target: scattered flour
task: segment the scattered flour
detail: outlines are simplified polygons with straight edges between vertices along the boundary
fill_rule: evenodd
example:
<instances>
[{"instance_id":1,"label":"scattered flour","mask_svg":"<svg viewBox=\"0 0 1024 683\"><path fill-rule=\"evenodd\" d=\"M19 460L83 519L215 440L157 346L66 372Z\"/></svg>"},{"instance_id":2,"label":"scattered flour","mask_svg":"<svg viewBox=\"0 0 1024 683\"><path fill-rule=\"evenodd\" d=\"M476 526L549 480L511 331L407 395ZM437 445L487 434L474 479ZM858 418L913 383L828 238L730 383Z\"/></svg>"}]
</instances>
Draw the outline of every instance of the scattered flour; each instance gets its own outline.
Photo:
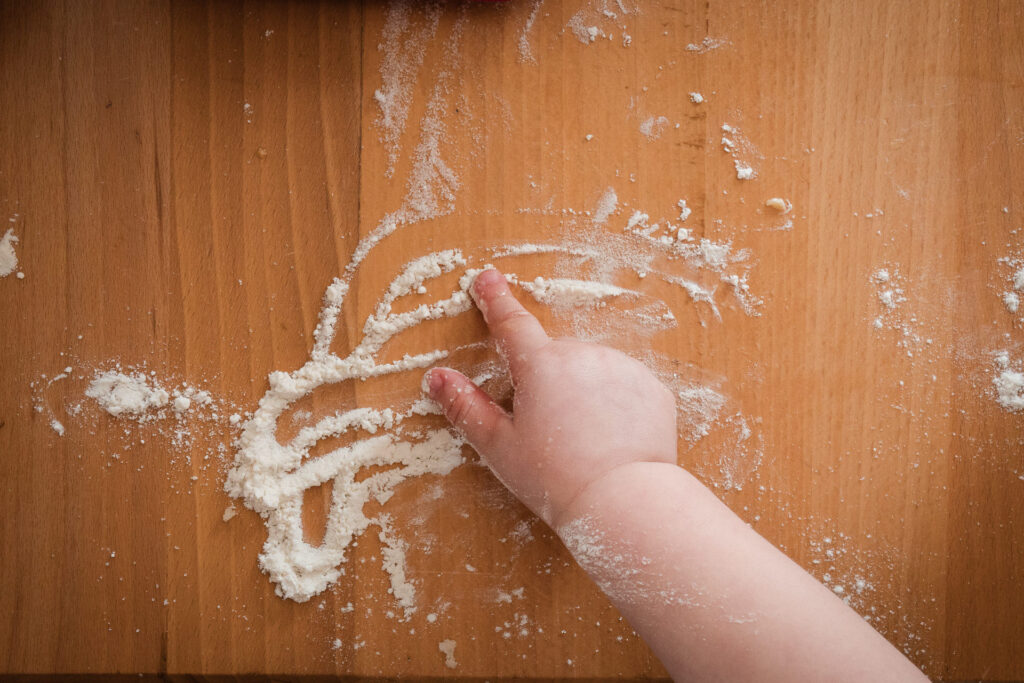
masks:
<instances>
[{"instance_id":1,"label":"scattered flour","mask_svg":"<svg viewBox=\"0 0 1024 683\"><path fill-rule=\"evenodd\" d=\"M457 663L455 659L454 652L457 644L455 640L447 639L439 642L438 647L439 651L444 654L444 663L447 668L454 669L457 667Z\"/></svg>"},{"instance_id":2,"label":"scattered flour","mask_svg":"<svg viewBox=\"0 0 1024 683\"><path fill-rule=\"evenodd\" d=\"M0 240L0 277L5 277L16 271L18 263L17 256L15 250L15 244L19 241L12 229L8 229Z\"/></svg>"},{"instance_id":3,"label":"scattered flour","mask_svg":"<svg viewBox=\"0 0 1024 683\"><path fill-rule=\"evenodd\" d=\"M538 14L544 0L534 0L532 8L519 35L517 44L519 52L519 58L521 62L537 63L532 51L529 37Z\"/></svg>"},{"instance_id":4,"label":"scattered flour","mask_svg":"<svg viewBox=\"0 0 1024 683\"><path fill-rule=\"evenodd\" d=\"M700 104L706 100L700 92L690 92L689 95L691 102L695 104Z\"/></svg>"},{"instance_id":5,"label":"scattered flour","mask_svg":"<svg viewBox=\"0 0 1024 683\"><path fill-rule=\"evenodd\" d=\"M64 436L65 432L65 427L61 422L56 419L51 419L50 426L53 431L57 433L58 436Z\"/></svg>"},{"instance_id":6,"label":"scattered flour","mask_svg":"<svg viewBox=\"0 0 1024 683\"><path fill-rule=\"evenodd\" d=\"M170 395L153 377L148 377L139 372L125 374L114 369L96 373L92 381L86 390L85 395L96 400L104 410L114 417L125 415L140 417L152 409L164 408L168 403Z\"/></svg>"},{"instance_id":7,"label":"scattered flour","mask_svg":"<svg viewBox=\"0 0 1024 683\"><path fill-rule=\"evenodd\" d=\"M644 120L640 125L639 130L644 136L651 140L657 139L667 128L671 124L670 120L664 116L651 116Z\"/></svg>"},{"instance_id":8,"label":"scattered flour","mask_svg":"<svg viewBox=\"0 0 1024 683\"><path fill-rule=\"evenodd\" d=\"M709 36L705 36L700 43L691 43L686 46L686 50L698 54L702 54L715 49L729 45L731 41L721 38L713 38Z\"/></svg>"},{"instance_id":9,"label":"scattered flour","mask_svg":"<svg viewBox=\"0 0 1024 683\"><path fill-rule=\"evenodd\" d=\"M726 397L705 385L697 384L688 384L676 392L678 400L677 405L680 417L680 426L685 428L684 437L693 444L709 434L714 424L718 421L723 408L726 404Z\"/></svg>"},{"instance_id":10,"label":"scattered flour","mask_svg":"<svg viewBox=\"0 0 1024 683\"><path fill-rule=\"evenodd\" d=\"M1016 371L1011 368L1011 360L1007 351L1000 351L995 354L996 374L993 379L993 383L996 389L998 403L1005 409L1012 412L1024 410L1024 372Z\"/></svg>"},{"instance_id":11,"label":"scattered flour","mask_svg":"<svg viewBox=\"0 0 1024 683\"><path fill-rule=\"evenodd\" d=\"M586 10L580 10L569 19L567 26L576 38L583 44L588 45L596 40L599 35L603 35L603 31L598 27L594 25L588 25L585 18L585 14Z\"/></svg>"},{"instance_id":12,"label":"scattered flour","mask_svg":"<svg viewBox=\"0 0 1024 683\"><path fill-rule=\"evenodd\" d=\"M610 216L616 211L618 204L618 199L614 188L609 187L598 201L594 212L593 223L598 226L605 224Z\"/></svg>"},{"instance_id":13,"label":"scattered flour","mask_svg":"<svg viewBox=\"0 0 1024 683\"><path fill-rule=\"evenodd\" d=\"M1016 313L1020 310L1021 296L1024 292L1024 260L1017 258L1003 258L999 261L1006 264L1012 268L1012 272L1008 278L1008 288L1002 292L1001 297L1004 305L1009 312Z\"/></svg>"},{"instance_id":14,"label":"scattered flour","mask_svg":"<svg viewBox=\"0 0 1024 683\"><path fill-rule=\"evenodd\" d=\"M424 19L418 26L413 20L411 5L407 3L389 3L384 27L378 49L381 53L381 85L374 93L374 98L380 109L376 122L382 130L382 139L388 151L388 167L386 175L392 176L400 148L400 139L405 129L413 88L416 83L417 75L423 64L427 44L436 34L441 14L441 7L434 4L423 5Z\"/></svg>"}]
</instances>

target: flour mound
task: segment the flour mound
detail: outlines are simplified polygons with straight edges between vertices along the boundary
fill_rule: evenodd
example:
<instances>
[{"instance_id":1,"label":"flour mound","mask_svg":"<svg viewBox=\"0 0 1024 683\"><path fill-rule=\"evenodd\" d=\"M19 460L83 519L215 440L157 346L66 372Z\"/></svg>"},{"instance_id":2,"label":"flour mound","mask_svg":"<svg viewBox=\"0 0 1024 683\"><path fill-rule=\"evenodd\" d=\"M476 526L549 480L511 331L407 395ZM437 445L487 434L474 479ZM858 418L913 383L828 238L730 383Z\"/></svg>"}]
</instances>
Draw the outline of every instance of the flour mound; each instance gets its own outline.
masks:
<instances>
[{"instance_id":1,"label":"flour mound","mask_svg":"<svg viewBox=\"0 0 1024 683\"><path fill-rule=\"evenodd\" d=\"M138 372L127 374L112 370L101 372L97 372L84 395L96 400L104 410L114 417L125 415L139 416L152 409L159 409L167 405L170 398L169 393L153 379Z\"/></svg>"}]
</instances>

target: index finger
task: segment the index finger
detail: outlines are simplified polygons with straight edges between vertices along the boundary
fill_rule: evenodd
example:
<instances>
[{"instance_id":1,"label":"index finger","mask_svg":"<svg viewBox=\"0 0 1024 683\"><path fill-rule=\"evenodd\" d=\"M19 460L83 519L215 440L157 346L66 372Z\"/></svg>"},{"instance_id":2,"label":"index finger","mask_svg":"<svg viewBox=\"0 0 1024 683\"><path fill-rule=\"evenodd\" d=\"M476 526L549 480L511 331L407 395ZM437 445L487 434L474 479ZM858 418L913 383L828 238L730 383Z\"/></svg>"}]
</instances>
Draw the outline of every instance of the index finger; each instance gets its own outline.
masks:
<instances>
[{"instance_id":1,"label":"index finger","mask_svg":"<svg viewBox=\"0 0 1024 683\"><path fill-rule=\"evenodd\" d=\"M471 293L487 324L491 334L508 356L513 368L529 355L548 343L550 339L537 319L524 308L512 293L504 276L494 268L488 268L477 275L470 289Z\"/></svg>"}]
</instances>

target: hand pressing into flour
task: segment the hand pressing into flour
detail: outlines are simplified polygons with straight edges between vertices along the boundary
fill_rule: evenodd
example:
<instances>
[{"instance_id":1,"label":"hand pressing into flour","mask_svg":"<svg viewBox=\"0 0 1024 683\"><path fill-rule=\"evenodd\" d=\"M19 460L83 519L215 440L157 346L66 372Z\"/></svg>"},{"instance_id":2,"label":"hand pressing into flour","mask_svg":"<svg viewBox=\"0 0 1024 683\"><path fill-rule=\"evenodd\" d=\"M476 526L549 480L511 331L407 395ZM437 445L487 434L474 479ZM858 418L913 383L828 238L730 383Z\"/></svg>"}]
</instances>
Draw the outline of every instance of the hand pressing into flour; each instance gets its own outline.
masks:
<instances>
[{"instance_id":1,"label":"hand pressing into flour","mask_svg":"<svg viewBox=\"0 0 1024 683\"><path fill-rule=\"evenodd\" d=\"M614 349L569 339L551 339L533 316L512 296L504 276L490 268L478 276L470 289L499 347L508 360L515 391L513 413L509 415L469 379L453 369L433 368L426 377L430 395L441 404L453 425L462 432L501 481L537 515L556 528L573 502L590 483L612 474L619 468L634 462L676 463L676 406L671 392L641 363Z\"/></svg>"},{"instance_id":2,"label":"hand pressing into flour","mask_svg":"<svg viewBox=\"0 0 1024 683\"><path fill-rule=\"evenodd\" d=\"M558 533L568 549L656 653L674 679L692 681L920 681L928 679L850 608L743 522L691 475L676 465L675 403L670 392L641 364L614 350L571 340L553 340L512 295L503 276L490 268L477 277L470 290L502 352L508 357L515 394L511 416L459 372L444 368L431 369L424 384L452 422L504 484Z\"/></svg>"}]
</instances>

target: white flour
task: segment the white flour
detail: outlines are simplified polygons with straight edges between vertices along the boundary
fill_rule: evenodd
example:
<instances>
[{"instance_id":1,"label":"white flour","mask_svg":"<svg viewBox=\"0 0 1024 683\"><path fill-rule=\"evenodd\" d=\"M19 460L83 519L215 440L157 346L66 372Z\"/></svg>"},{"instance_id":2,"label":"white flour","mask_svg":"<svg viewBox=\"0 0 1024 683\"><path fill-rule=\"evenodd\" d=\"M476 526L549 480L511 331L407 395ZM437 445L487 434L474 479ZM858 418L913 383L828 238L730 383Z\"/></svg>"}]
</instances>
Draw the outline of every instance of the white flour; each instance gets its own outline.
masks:
<instances>
[{"instance_id":1,"label":"white flour","mask_svg":"<svg viewBox=\"0 0 1024 683\"><path fill-rule=\"evenodd\" d=\"M102 372L97 372L84 394L96 400L104 410L113 416L129 415L139 417L153 409L159 409L167 406L171 395L155 379L138 372L125 374L114 369Z\"/></svg>"},{"instance_id":2,"label":"white flour","mask_svg":"<svg viewBox=\"0 0 1024 683\"><path fill-rule=\"evenodd\" d=\"M667 117L663 116L656 117L652 116L643 121L640 125L639 130L644 136L651 140L657 139L667 129L671 122Z\"/></svg>"},{"instance_id":3,"label":"white flour","mask_svg":"<svg viewBox=\"0 0 1024 683\"><path fill-rule=\"evenodd\" d=\"M533 296L538 302L555 306L577 307L593 305L604 299L637 293L613 285L596 282L560 278L546 279L538 276L534 281L520 283L523 288Z\"/></svg>"},{"instance_id":4,"label":"white flour","mask_svg":"<svg viewBox=\"0 0 1024 683\"><path fill-rule=\"evenodd\" d=\"M1012 269L1007 279L1006 289L1001 294L1001 298L1006 309L1012 313L1016 313L1020 311L1021 296L1024 295L1024 258L999 258L999 262L1008 266Z\"/></svg>"},{"instance_id":5,"label":"white flour","mask_svg":"<svg viewBox=\"0 0 1024 683\"><path fill-rule=\"evenodd\" d=\"M527 18L519 35L517 43L520 61L524 62L537 63L532 51L529 37L538 14L544 0L535 0L530 13Z\"/></svg>"},{"instance_id":6,"label":"white flour","mask_svg":"<svg viewBox=\"0 0 1024 683\"><path fill-rule=\"evenodd\" d=\"M700 43L691 43L686 46L686 50L698 54L702 54L715 49L729 45L731 43L727 39L705 36Z\"/></svg>"},{"instance_id":7,"label":"white flour","mask_svg":"<svg viewBox=\"0 0 1024 683\"><path fill-rule=\"evenodd\" d=\"M1024 372L1011 369L1011 360L1007 351L999 351L995 356L996 373L992 381L996 389L997 401L1004 409L1013 412L1024 410Z\"/></svg>"},{"instance_id":8,"label":"white flour","mask_svg":"<svg viewBox=\"0 0 1024 683\"><path fill-rule=\"evenodd\" d=\"M378 49L381 53L381 87L374 91L374 99L381 110L375 123L382 128L382 140L388 152L388 168L385 175L391 176L400 150L400 139L405 129L413 89L424 60L427 44L436 34L441 14L441 5L427 4L423 7L424 19L420 25L414 25L411 21L411 9L407 3L390 3Z\"/></svg>"},{"instance_id":9,"label":"white flour","mask_svg":"<svg viewBox=\"0 0 1024 683\"><path fill-rule=\"evenodd\" d=\"M602 196L598 202L595 210L593 219L594 225L600 226L607 222L608 218L616 211L618 203L617 195L614 188L609 187Z\"/></svg>"},{"instance_id":10,"label":"white flour","mask_svg":"<svg viewBox=\"0 0 1024 683\"><path fill-rule=\"evenodd\" d=\"M447 668L453 669L457 667L457 663L454 656L454 652L457 644L455 640L447 639L442 641L438 645L439 651L445 655L444 663Z\"/></svg>"},{"instance_id":11,"label":"white flour","mask_svg":"<svg viewBox=\"0 0 1024 683\"><path fill-rule=\"evenodd\" d=\"M398 164L409 116L409 105L425 63L426 46L440 28L439 10L432 5L420 11L408 5L393 5L389 9L381 44L381 82L373 96L380 111L377 121L389 161L388 176L398 167L411 167L400 206L382 217L376 227L356 245L343 272L326 288L309 358L298 370L270 373L269 387L251 416L231 415L230 423L241 427L234 461L224 484L225 492L262 516L268 531L258 562L281 596L304 602L344 576L347 551L357 537L374 527L381 545L380 560L391 581L389 592L408 617L416 608L416 587L404 565L409 544L397 535L398 526L386 512L364 512L365 504L386 505L400 483L424 474L446 475L462 463L463 441L446 427L410 428L411 417L440 414L439 406L424 397L397 407L350 407L300 427L291 439L281 438L279 426L293 422L296 403L327 385L424 370L447 357L451 349L439 348L384 361L381 349L399 334L424 322L456 316L473 308L466 289L484 262L454 249L427 254L409 263L386 288L353 348L343 358L332 351L332 340L354 276L370 252L399 229L454 213L461 172L443 150L460 84L458 47L464 20L459 18L446 44L408 164ZM522 244L490 249L494 258L552 254L560 260L555 272L539 277L506 276L537 301L556 310L605 314L622 307L632 326L655 331L677 324L671 310L658 298L614 284L617 274L651 275L678 287L722 319L717 300L732 292L747 315L755 315L759 301L750 294L748 253L729 242L696 237L680 225L692 211L680 200L679 215L652 224L647 213L635 211L625 232L603 229L622 207L614 187L606 188L591 212L562 211L579 219L569 240L554 244ZM167 416L178 421L207 399L186 387L170 390L143 372L99 372L86 393L114 416ZM691 429L699 440L716 428L736 430L738 445L752 442L750 429L739 414L723 418L725 398L695 385L678 397L690 410ZM323 540L317 546L306 541L301 523L304 493L329 482L333 484ZM597 0L576 18L577 38L588 44L607 32L597 25L629 13L623 5ZM429 281L459 276L458 284L441 299L423 300ZM536 0L520 36L520 56L532 60L528 36L542 4ZM339 436L352 439L330 450L317 447ZM443 641L442 649L454 667L454 641ZM652 120L649 134L669 123L662 117ZM222 512L225 522L236 515L233 504ZM501 371L487 371L473 380L482 382Z\"/></svg>"},{"instance_id":12,"label":"white flour","mask_svg":"<svg viewBox=\"0 0 1024 683\"><path fill-rule=\"evenodd\" d=\"M15 250L15 244L19 241L12 229L8 229L0 240L0 277L5 277L16 271L18 263L17 256Z\"/></svg>"},{"instance_id":13,"label":"white flour","mask_svg":"<svg viewBox=\"0 0 1024 683\"><path fill-rule=\"evenodd\" d=\"M744 180L753 179L756 175L754 169L746 163L739 160L734 160L734 164L735 166L737 179Z\"/></svg>"}]
</instances>

